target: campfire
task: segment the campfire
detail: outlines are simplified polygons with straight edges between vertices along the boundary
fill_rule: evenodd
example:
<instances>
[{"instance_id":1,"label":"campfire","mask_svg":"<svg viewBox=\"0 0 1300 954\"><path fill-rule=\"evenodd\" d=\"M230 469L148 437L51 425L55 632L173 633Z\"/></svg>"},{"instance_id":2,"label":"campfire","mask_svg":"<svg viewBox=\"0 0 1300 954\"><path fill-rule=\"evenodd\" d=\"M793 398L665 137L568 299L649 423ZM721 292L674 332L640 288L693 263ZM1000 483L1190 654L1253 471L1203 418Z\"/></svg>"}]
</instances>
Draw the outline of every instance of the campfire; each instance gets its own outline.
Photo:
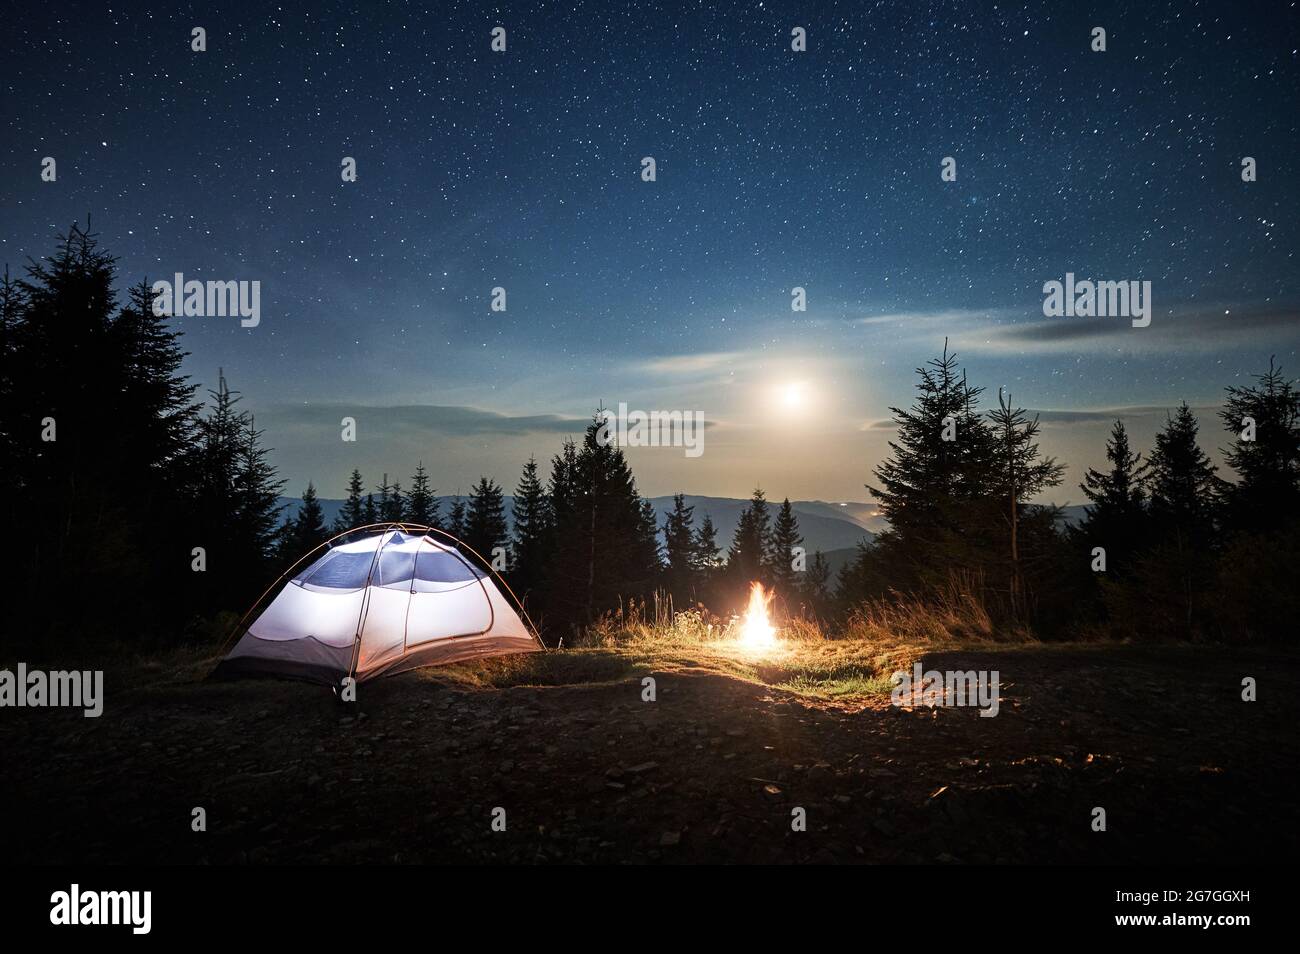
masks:
<instances>
[{"instance_id":1,"label":"campfire","mask_svg":"<svg viewBox=\"0 0 1300 954\"><path fill-rule=\"evenodd\" d=\"M770 620L768 609L773 597L772 593L766 590L761 583L756 581L751 586L749 601L743 618L740 623L739 646L749 650L764 650L773 648L777 646L776 631Z\"/></svg>"}]
</instances>

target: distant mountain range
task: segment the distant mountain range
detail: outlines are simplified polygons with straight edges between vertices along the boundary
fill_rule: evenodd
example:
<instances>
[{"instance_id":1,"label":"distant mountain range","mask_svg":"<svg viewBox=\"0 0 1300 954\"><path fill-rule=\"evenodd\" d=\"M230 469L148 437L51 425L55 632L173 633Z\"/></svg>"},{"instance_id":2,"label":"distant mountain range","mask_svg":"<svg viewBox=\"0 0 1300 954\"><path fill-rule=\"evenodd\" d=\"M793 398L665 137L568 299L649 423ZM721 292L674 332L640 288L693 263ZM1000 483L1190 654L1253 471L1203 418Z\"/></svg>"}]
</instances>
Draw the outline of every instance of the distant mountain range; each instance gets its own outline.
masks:
<instances>
[{"instance_id":1,"label":"distant mountain range","mask_svg":"<svg viewBox=\"0 0 1300 954\"><path fill-rule=\"evenodd\" d=\"M826 557L833 574L851 560L860 541L871 542L886 525L875 504L860 502L791 501L809 555L821 550ZM730 545L740 514L749 503L748 499L687 495L686 503L693 508L697 527L706 514L711 516L718 533L719 544L724 552ZM343 506L344 500L321 498L320 502L327 524L332 524ZM1061 508L1060 521L1072 526L1083 518L1085 509L1081 504ZM672 496L651 497L661 527L673 504ZM281 497L287 514L295 513L300 502L297 498ZM438 499L442 514L448 513L454 497L441 495ZM513 530L512 496L505 496L506 520ZM774 517L779 501L771 506Z\"/></svg>"},{"instance_id":2,"label":"distant mountain range","mask_svg":"<svg viewBox=\"0 0 1300 954\"><path fill-rule=\"evenodd\" d=\"M835 503L819 501L792 501L808 555L820 550L826 553L838 550L852 551L862 540L871 541L883 525L871 504L857 502ZM718 542L724 551L730 546L735 527L742 511L750 502L746 499L686 495L686 504L695 508L694 515L697 527L707 513L718 530ZM320 502L327 524L332 524L344 504L344 500L320 498ZM651 497L661 528L673 504L672 496ZM282 497L280 502L286 505L286 514L295 514L301 500ZM439 496L440 511L445 515L450 509L453 497ZM513 496L505 496L506 521L512 524ZM771 507L774 517L779 501Z\"/></svg>"}]
</instances>

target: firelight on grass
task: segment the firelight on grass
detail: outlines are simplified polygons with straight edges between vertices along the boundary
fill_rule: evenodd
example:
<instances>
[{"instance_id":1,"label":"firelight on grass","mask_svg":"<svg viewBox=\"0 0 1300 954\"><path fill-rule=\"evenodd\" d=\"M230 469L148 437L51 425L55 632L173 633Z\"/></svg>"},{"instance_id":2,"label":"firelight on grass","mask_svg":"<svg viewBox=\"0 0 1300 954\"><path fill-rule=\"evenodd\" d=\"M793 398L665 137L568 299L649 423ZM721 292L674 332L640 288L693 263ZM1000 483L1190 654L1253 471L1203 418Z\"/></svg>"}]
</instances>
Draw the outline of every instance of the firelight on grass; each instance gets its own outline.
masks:
<instances>
[{"instance_id":1,"label":"firelight on grass","mask_svg":"<svg viewBox=\"0 0 1300 954\"><path fill-rule=\"evenodd\" d=\"M756 581L752 583L748 605L740 627L739 645L745 649L753 651L771 650L777 647L776 630L770 620L768 610L773 594L765 589L761 583Z\"/></svg>"}]
</instances>

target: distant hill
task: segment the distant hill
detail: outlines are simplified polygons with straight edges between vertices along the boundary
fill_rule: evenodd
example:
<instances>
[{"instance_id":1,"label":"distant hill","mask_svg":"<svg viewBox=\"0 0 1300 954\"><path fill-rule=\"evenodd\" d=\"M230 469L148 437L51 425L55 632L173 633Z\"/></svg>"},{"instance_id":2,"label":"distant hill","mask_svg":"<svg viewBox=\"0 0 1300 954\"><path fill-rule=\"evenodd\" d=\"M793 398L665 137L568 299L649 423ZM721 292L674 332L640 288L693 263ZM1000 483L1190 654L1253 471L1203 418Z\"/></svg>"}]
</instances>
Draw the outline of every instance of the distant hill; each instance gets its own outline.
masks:
<instances>
[{"instance_id":1,"label":"distant hill","mask_svg":"<svg viewBox=\"0 0 1300 954\"><path fill-rule=\"evenodd\" d=\"M852 550L862 540L873 540L880 523L872 515L875 509L872 504L858 503L837 504L818 501L792 501L808 553ZM746 499L686 495L686 503L694 508L696 526L708 513L718 531L718 541L724 552L730 545L734 529L742 511L748 503ZM320 502L327 524L332 523L342 508L344 500L320 498ZM666 513L672 509L672 496L650 498L658 516L658 523L662 527ZM300 503L298 498L281 498L286 514L295 513ZM442 496L438 498L442 514L447 513L454 498ZM511 511L514 497L505 496L507 521L512 524Z\"/></svg>"},{"instance_id":2,"label":"distant hill","mask_svg":"<svg viewBox=\"0 0 1300 954\"><path fill-rule=\"evenodd\" d=\"M1085 518L1087 505L1070 505L1061 507L1058 516L1058 521L1063 524L1071 526L1076 525Z\"/></svg>"},{"instance_id":3,"label":"distant hill","mask_svg":"<svg viewBox=\"0 0 1300 954\"><path fill-rule=\"evenodd\" d=\"M829 584L833 589L842 569L854 560L858 552L857 546L824 552L824 556L830 569Z\"/></svg>"}]
</instances>

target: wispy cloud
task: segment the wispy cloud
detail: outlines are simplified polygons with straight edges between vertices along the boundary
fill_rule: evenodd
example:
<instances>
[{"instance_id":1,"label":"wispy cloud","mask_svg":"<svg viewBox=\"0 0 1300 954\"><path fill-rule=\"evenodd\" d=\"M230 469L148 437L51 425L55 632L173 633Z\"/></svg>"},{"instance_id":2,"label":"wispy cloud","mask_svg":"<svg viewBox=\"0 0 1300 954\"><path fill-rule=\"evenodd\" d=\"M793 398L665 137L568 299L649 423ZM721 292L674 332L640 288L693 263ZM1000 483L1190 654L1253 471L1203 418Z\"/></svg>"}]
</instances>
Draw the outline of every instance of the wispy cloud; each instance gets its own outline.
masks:
<instances>
[{"instance_id":1,"label":"wispy cloud","mask_svg":"<svg viewBox=\"0 0 1300 954\"><path fill-rule=\"evenodd\" d=\"M901 340L935 341L936 337L949 337L952 348L963 353L1001 355L1011 354L1154 353L1201 353L1235 347L1256 348L1300 341L1300 310L1264 303L1230 304L1180 304L1155 310L1150 327L1135 329L1127 318L1043 318L1038 302L1018 308L958 308L901 311L859 318L851 324L864 329L888 329L901 334Z\"/></svg>"},{"instance_id":2,"label":"wispy cloud","mask_svg":"<svg viewBox=\"0 0 1300 954\"><path fill-rule=\"evenodd\" d=\"M570 434L582 432L590 419L565 417L553 414L513 415L466 406L420 405L381 406L362 406L343 403L318 403L299 405L271 405L257 409L258 420L273 420L278 431L338 431L343 417L355 418L359 430L363 428L374 434L393 436L408 432L454 437L521 435L536 433Z\"/></svg>"},{"instance_id":3,"label":"wispy cloud","mask_svg":"<svg viewBox=\"0 0 1300 954\"><path fill-rule=\"evenodd\" d=\"M653 374L666 375L690 375L708 372L737 363L747 357L745 352L722 352L691 353L658 357L637 362L632 365L637 370Z\"/></svg>"},{"instance_id":4,"label":"wispy cloud","mask_svg":"<svg viewBox=\"0 0 1300 954\"><path fill-rule=\"evenodd\" d=\"M929 336L937 325L955 330L961 327L984 322L1004 320L1018 313L1004 308L974 309L951 308L935 310L911 310L864 317L854 320L854 324L864 326L902 326L914 329Z\"/></svg>"},{"instance_id":5,"label":"wispy cloud","mask_svg":"<svg viewBox=\"0 0 1300 954\"><path fill-rule=\"evenodd\" d=\"M1234 348L1278 347L1285 342L1300 340L1300 311L1267 307L1198 306L1191 308L1178 307L1154 314L1149 328L1134 328L1126 318L1052 318L999 323L975 329L955 329L954 345L969 352L994 353L1020 352L1041 354L1097 352L1162 353L1196 353Z\"/></svg>"}]
</instances>

